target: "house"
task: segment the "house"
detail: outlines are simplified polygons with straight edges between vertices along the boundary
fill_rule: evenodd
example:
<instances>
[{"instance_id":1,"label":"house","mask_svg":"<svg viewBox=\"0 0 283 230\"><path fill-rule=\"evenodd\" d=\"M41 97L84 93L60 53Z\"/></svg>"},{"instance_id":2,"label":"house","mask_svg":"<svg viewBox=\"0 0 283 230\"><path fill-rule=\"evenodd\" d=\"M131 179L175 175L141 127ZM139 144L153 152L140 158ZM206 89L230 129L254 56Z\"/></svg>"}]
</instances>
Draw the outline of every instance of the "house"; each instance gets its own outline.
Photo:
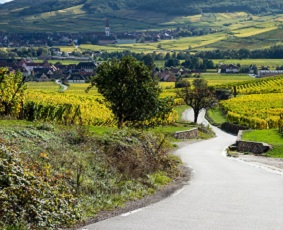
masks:
<instances>
[{"instance_id":1,"label":"house","mask_svg":"<svg viewBox=\"0 0 283 230\"><path fill-rule=\"evenodd\" d=\"M175 74L170 71L166 70L165 70L161 72L159 76L160 81L169 82L176 82L176 78Z\"/></svg>"},{"instance_id":2,"label":"house","mask_svg":"<svg viewBox=\"0 0 283 230\"><path fill-rule=\"evenodd\" d=\"M73 74L71 74L67 77L67 81L70 83L85 83L85 79L81 74L77 73Z\"/></svg>"},{"instance_id":3,"label":"house","mask_svg":"<svg viewBox=\"0 0 283 230\"><path fill-rule=\"evenodd\" d=\"M84 70L86 72L91 72L91 73L97 68L97 64L93 62L81 62L77 64L76 69L80 70Z\"/></svg>"},{"instance_id":4,"label":"house","mask_svg":"<svg viewBox=\"0 0 283 230\"><path fill-rule=\"evenodd\" d=\"M283 75L283 70L259 70L258 73L258 78L270 77L272 76Z\"/></svg>"},{"instance_id":5,"label":"house","mask_svg":"<svg viewBox=\"0 0 283 230\"><path fill-rule=\"evenodd\" d=\"M54 73L55 71L51 68L34 68L32 72L33 77L34 76L43 75L43 74L49 78L50 79L54 79Z\"/></svg>"},{"instance_id":6,"label":"house","mask_svg":"<svg viewBox=\"0 0 283 230\"><path fill-rule=\"evenodd\" d=\"M228 64L230 65L221 65L220 67L221 73L238 73L238 68L237 66L233 64Z\"/></svg>"},{"instance_id":7,"label":"house","mask_svg":"<svg viewBox=\"0 0 283 230\"><path fill-rule=\"evenodd\" d=\"M50 81L50 77L49 79L48 76L47 77L44 73L42 74L40 73L36 75L35 76L36 81L41 82L43 82Z\"/></svg>"},{"instance_id":8,"label":"house","mask_svg":"<svg viewBox=\"0 0 283 230\"><path fill-rule=\"evenodd\" d=\"M51 68L51 67L51 65L47 62L49 61L45 61L42 63L38 63L30 62L32 63L28 62L23 62L22 67L23 67L30 73L32 72L34 68ZM55 67L56 69L55 65L54 67L52 67L53 69Z\"/></svg>"}]
</instances>

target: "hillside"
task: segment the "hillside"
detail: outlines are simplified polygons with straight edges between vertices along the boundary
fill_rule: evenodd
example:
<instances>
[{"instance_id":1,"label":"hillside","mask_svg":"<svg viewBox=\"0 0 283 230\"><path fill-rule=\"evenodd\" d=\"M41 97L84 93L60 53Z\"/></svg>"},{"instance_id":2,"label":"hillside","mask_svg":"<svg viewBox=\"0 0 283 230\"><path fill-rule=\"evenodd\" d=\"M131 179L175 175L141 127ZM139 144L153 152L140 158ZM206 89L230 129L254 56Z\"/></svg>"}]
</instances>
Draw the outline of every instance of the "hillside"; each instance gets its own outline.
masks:
<instances>
[{"instance_id":1,"label":"hillside","mask_svg":"<svg viewBox=\"0 0 283 230\"><path fill-rule=\"evenodd\" d=\"M132 30L164 28L168 27L167 23L171 22L175 17L209 13L234 12L245 12L251 14L272 14L283 13L283 4L281 0L266 1L258 0L243 0L239 1L235 0L225 1L217 0L213 1L207 0L175 0L172 8L172 1L166 0L146 0L142 1L132 0L116 0L118 1L108 0L104 1L100 0L15 0L7 3L0 6L0 14L1 21L0 26L0 30L7 32L7 31L16 32L20 31L24 32L35 31L90 31L102 29L104 25L106 16L110 18L112 25L115 25L116 31Z\"/></svg>"}]
</instances>

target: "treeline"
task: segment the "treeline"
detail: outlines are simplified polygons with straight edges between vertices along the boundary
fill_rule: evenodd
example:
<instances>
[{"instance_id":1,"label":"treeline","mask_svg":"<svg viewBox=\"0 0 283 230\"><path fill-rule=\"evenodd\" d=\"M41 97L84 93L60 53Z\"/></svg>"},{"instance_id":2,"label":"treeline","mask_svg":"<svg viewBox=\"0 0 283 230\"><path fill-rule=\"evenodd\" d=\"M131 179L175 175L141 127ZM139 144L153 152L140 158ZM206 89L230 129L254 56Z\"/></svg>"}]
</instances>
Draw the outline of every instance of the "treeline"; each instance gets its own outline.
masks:
<instances>
[{"instance_id":1,"label":"treeline","mask_svg":"<svg viewBox=\"0 0 283 230\"><path fill-rule=\"evenodd\" d=\"M18 48L12 49L8 51L2 50L0 50L0 58L3 59L8 59L6 58L12 59L22 57L38 57L43 55L47 55L49 51L48 52L48 48L36 48L30 47L28 48Z\"/></svg>"},{"instance_id":2,"label":"treeline","mask_svg":"<svg viewBox=\"0 0 283 230\"><path fill-rule=\"evenodd\" d=\"M250 50L246 49L234 50L219 50L205 51L199 52L196 54L198 57L212 59L247 59L251 58L258 59L282 59L283 57L283 46L281 45L277 45L266 49L258 50Z\"/></svg>"},{"instance_id":3,"label":"treeline","mask_svg":"<svg viewBox=\"0 0 283 230\"><path fill-rule=\"evenodd\" d=\"M146 0L142 1L130 0L108 0L104 1L100 0L50 0L46 1L28 1L24 2L20 1L14 1L10 3L2 5L1 8L5 10L11 10L14 14L27 15L60 10L82 4L85 11L89 13L108 13L113 11L130 9L139 10L145 10L165 13L168 15L193 15L203 13L228 12L244 11L250 13L257 14L277 12L283 12L283 2L280 0L268 0L264 1L260 0L225 0L227 1L217 0L212 1L210 0L176 0L173 2L170 0ZM15 13L13 10L22 8L22 10Z\"/></svg>"},{"instance_id":4,"label":"treeline","mask_svg":"<svg viewBox=\"0 0 283 230\"><path fill-rule=\"evenodd\" d=\"M191 56L189 52L167 52L166 54L162 53L157 53L155 52L146 54L142 53L136 53L128 51L123 51L125 52L120 52L104 53L101 55L100 60L106 60L115 58L120 59L124 57L125 56L132 56L138 60L144 62L144 64L149 65L154 65L155 60L156 61L165 61L164 67L169 67L184 66L185 68L205 71L207 69L211 69L215 68L214 63L210 60L205 57L199 57L192 55Z\"/></svg>"}]
</instances>

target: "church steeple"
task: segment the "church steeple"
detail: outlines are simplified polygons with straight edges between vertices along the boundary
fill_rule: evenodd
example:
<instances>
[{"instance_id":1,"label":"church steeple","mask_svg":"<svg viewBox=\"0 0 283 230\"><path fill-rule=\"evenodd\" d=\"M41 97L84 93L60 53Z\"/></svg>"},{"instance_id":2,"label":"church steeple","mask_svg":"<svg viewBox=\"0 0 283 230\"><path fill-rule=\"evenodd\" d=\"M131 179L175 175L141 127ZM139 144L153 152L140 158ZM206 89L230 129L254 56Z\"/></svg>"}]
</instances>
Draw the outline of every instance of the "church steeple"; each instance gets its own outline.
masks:
<instances>
[{"instance_id":1,"label":"church steeple","mask_svg":"<svg viewBox=\"0 0 283 230\"><path fill-rule=\"evenodd\" d=\"M110 36L110 30L109 19L107 18L106 20L105 33L106 36Z\"/></svg>"}]
</instances>

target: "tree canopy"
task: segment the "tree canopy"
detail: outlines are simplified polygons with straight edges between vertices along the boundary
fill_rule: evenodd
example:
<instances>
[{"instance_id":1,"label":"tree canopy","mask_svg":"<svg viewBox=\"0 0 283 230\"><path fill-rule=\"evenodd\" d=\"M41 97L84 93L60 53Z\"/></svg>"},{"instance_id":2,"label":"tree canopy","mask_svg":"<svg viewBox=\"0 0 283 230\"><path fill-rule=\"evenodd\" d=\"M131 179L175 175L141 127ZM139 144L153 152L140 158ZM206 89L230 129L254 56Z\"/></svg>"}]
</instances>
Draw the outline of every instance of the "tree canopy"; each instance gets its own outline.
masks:
<instances>
[{"instance_id":1,"label":"tree canopy","mask_svg":"<svg viewBox=\"0 0 283 230\"><path fill-rule=\"evenodd\" d=\"M210 108L215 104L217 100L214 96L212 89L209 88L207 84L206 80L202 79L203 78L198 78L193 81L192 86L188 80L185 85L183 81L183 83L184 87L175 91L178 97L183 99L186 105L190 106L194 111L194 123L197 123L198 116L201 109L206 109Z\"/></svg>"},{"instance_id":2,"label":"tree canopy","mask_svg":"<svg viewBox=\"0 0 283 230\"><path fill-rule=\"evenodd\" d=\"M122 128L125 123L129 126L143 126L143 122L147 121L147 125L153 126L158 124L158 122L165 118L172 110L173 102L173 98L159 98L162 89L159 87L157 79L151 78L151 68L146 66L132 57L128 56L118 60L115 59L101 64L97 69L96 74L92 79L89 89L94 86L98 87L98 92L101 93L104 98L103 103L105 103L108 108L111 109L117 121L118 127Z\"/></svg>"}]
</instances>

